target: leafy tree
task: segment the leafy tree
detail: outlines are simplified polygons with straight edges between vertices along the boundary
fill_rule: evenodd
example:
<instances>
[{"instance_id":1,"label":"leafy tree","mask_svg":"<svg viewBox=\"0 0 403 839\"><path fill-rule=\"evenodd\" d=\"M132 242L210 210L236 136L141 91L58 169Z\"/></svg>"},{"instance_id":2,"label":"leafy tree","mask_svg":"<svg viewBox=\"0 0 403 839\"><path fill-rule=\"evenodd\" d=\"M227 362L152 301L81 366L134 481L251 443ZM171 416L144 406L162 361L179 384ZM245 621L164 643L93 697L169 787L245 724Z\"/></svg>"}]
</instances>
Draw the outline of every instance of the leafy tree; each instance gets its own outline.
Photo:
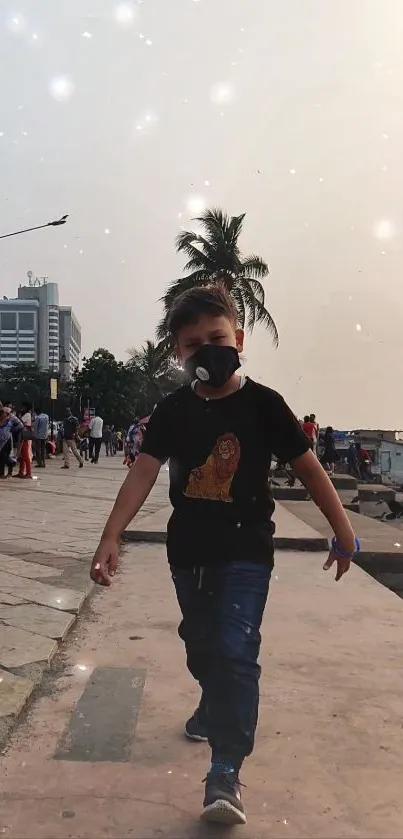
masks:
<instances>
[{"instance_id":1,"label":"leafy tree","mask_svg":"<svg viewBox=\"0 0 403 839\"><path fill-rule=\"evenodd\" d=\"M52 406L50 396L50 378L58 378L58 398L53 405L55 417L62 418L65 408L70 402L70 394L69 383L60 378L60 373L41 369L35 362L17 363L14 367L0 368L0 400L4 402L11 402L18 410L24 402L30 402L34 409L40 407L50 414Z\"/></svg>"},{"instance_id":2,"label":"leafy tree","mask_svg":"<svg viewBox=\"0 0 403 839\"><path fill-rule=\"evenodd\" d=\"M82 368L74 373L71 383L71 389L76 401L79 405L80 415L88 407L99 411L105 421L118 427L127 427L138 410L136 380L131 369L121 361L117 361L112 353L102 347L94 351L90 358L84 358Z\"/></svg>"},{"instance_id":3,"label":"leafy tree","mask_svg":"<svg viewBox=\"0 0 403 839\"><path fill-rule=\"evenodd\" d=\"M198 286L204 286L220 281L231 294L237 307L240 326L246 326L251 332L256 323L261 323L270 333L276 347L278 343L278 333L274 320L265 306L265 291L261 282L269 273L268 266L260 256L253 254L245 258L242 257L238 242L242 229L245 215L230 217L218 208L205 211L196 221L202 226L203 234L190 231L181 231L176 240L176 249L178 253L185 253L187 260L184 269L187 275L173 282L162 299L164 304L165 314L157 330L157 337L163 341L167 339L167 314L174 300L183 292Z\"/></svg>"}]
</instances>

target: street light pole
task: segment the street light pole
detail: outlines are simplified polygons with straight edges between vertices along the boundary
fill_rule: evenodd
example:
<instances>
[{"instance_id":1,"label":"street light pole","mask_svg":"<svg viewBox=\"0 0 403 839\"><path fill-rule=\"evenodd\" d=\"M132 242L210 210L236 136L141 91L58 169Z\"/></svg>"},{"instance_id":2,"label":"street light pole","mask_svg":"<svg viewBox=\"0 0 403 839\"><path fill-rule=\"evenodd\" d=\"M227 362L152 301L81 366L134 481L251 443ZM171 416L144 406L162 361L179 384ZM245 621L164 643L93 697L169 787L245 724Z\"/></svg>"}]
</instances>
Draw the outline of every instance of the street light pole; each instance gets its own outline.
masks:
<instances>
[{"instance_id":1,"label":"street light pole","mask_svg":"<svg viewBox=\"0 0 403 839\"><path fill-rule=\"evenodd\" d=\"M0 235L0 239L3 239L18 235L52 226L54 227L64 225L66 222L68 217L68 213L59 219L49 222L45 224L21 230L6 234Z\"/></svg>"}]
</instances>

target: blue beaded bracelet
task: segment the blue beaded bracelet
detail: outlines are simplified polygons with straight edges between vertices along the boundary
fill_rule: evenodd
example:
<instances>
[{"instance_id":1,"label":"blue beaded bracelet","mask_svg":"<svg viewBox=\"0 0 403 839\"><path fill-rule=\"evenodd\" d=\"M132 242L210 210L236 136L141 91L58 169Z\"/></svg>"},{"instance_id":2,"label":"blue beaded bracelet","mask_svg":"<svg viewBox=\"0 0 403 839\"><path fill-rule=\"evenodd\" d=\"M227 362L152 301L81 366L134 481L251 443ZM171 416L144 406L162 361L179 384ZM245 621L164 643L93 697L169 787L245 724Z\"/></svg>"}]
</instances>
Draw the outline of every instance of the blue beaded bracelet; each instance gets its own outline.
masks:
<instances>
[{"instance_id":1,"label":"blue beaded bracelet","mask_svg":"<svg viewBox=\"0 0 403 839\"><path fill-rule=\"evenodd\" d=\"M343 550L340 546L336 538L337 537L333 537L331 545L332 545L332 551L338 556L344 559L348 560L352 559L359 553L360 549L360 543L358 539L359 538L355 538L355 551L352 553L348 553Z\"/></svg>"}]
</instances>

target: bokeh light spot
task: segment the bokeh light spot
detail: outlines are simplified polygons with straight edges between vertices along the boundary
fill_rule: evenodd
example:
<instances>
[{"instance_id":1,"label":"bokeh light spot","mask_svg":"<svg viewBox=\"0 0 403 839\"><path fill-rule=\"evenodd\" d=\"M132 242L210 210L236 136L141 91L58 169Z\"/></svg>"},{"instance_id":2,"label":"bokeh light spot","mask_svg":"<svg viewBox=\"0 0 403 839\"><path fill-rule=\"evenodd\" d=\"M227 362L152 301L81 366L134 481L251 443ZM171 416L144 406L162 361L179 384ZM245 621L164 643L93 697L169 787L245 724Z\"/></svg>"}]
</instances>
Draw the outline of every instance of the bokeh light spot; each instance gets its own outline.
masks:
<instances>
[{"instance_id":1,"label":"bokeh light spot","mask_svg":"<svg viewBox=\"0 0 403 839\"><path fill-rule=\"evenodd\" d=\"M52 79L49 85L49 93L57 102L67 101L73 95L75 88L73 81L69 76L59 76Z\"/></svg>"},{"instance_id":2,"label":"bokeh light spot","mask_svg":"<svg viewBox=\"0 0 403 839\"><path fill-rule=\"evenodd\" d=\"M219 104L219 105L231 103L235 97L235 91L233 85L225 82L215 84L211 89L210 94L210 100L215 104Z\"/></svg>"}]
</instances>

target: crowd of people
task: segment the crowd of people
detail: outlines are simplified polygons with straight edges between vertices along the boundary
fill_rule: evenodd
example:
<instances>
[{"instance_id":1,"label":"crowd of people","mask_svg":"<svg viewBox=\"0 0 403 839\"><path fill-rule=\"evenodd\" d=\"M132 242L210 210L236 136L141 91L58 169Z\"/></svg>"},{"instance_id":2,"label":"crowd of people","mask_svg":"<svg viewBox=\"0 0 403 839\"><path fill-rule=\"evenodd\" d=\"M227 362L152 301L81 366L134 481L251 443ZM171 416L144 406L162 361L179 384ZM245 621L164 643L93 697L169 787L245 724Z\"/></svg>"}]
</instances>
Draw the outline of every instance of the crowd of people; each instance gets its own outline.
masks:
<instances>
[{"instance_id":1,"label":"crowd of people","mask_svg":"<svg viewBox=\"0 0 403 839\"><path fill-rule=\"evenodd\" d=\"M32 479L33 468L46 468L46 460L60 454L63 459L62 470L70 469L70 458L72 454L81 469L86 461L97 465L103 445L106 457L114 457L120 452L124 457L123 462L128 468L133 464L140 450L145 430L145 421L135 417L128 430L118 429L112 424L106 423L97 410L88 422L81 422L68 407L63 421L56 423L51 422L48 414L38 407L34 413L31 403L23 403L19 409L15 410L11 403L0 403L0 479L15 477L23 479Z\"/></svg>"}]
</instances>

